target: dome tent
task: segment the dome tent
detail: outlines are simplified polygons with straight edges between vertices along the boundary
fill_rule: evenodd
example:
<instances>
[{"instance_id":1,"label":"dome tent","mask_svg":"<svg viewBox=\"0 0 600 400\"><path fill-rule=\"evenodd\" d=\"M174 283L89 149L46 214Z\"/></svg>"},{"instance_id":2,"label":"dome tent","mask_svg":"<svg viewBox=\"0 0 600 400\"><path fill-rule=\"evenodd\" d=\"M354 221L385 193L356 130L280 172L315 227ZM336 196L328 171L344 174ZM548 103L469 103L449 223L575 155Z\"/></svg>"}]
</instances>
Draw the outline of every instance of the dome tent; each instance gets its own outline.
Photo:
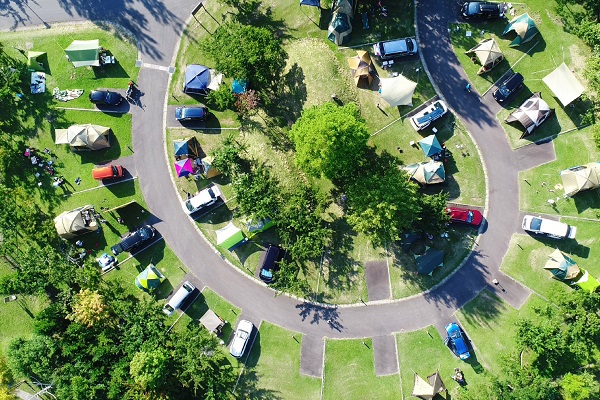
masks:
<instances>
[{"instance_id":1,"label":"dome tent","mask_svg":"<svg viewBox=\"0 0 600 400\"><path fill-rule=\"evenodd\" d=\"M351 74L354 79L355 83L357 87L369 88L373 82L373 78L372 74L374 70L371 58L367 51L358 50L356 56L347 59L348 64L351 70Z\"/></svg>"},{"instance_id":2,"label":"dome tent","mask_svg":"<svg viewBox=\"0 0 600 400\"><path fill-rule=\"evenodd\" d=\"M82 125L72 125L67 129L55 129L55 144L69 144L73 150L97 150L110 147L109 138L110 128L97 125L87 124Z\"/></svg>"},{"instance_id":3,"label":"dome tent","mask_svg":"<svg viewBox=\"0 0 600 400\"><path fill-rule=\"evenodd\" d=\"M518 121L525 129L521 137L522 138L528 136L552 114L554 110L549 108L548 104L541 98L541 93L536 92L528 99L516 110L511 113L506 119L505 122L509 123Z\"/></svg>"},{"instance_id":4,"label":"dome tent","mask_svg":"<svg viewBox=\"0 0 600 400\"><path fill-rule=\"evenodd\" d=\"M328 39L332 42L339 46L349 42L352 29L352 25L355 3L354 5L354 0L338 0L334 5L331 21L328 28Z\"/></svg>"},{"instance_id":5,"label":"dome tent","mask_svg":"<svg viewBox=\"0 0 600 400\"><path fill-rule=\"evenodd\" d=\"M567 280L573 279L580 274L580 269L574 261L559 250L557 248L554 252L549 255L549 259L544 267L547 270L552 273L555 278L562 281Z\"/></svg>"},{"instance_id":6,"label":"dome tent","mask_svg":"<svg viewBox=\"0 0 600 400\"><path fill-rule=\"evenodd\" d=\"M445 171L443 163L438 161L431 160L428 162L424 162L416 164L412 164L404 167L403 168L408 174L410 178L424 185L443 183L445 180Z\"/></svg>"},{"instance_id":7,"label":"dome tent","mask_svg":"<svg viewBox=\"0 0 600 400\"><path fill-rule=\"evenodd\" d=\"M476 46L465 53L468 55L472 55L483 66L479 69L478 74L482 74L488 71L494 67L502 61L504 57L500 49L494 39L490 38L482 41Z\"/></svg>"},{"instance_id":8,"label":"dome tent","mask_svg":"<svg viewBox=\"0 0 600 400\"><path fill-rule=\"evenodd\" d=\"M135 285L140 289L146 292L151 292L157 288L166 278L153 264L149 264L147 268L140 273L135 279Z\"/></svg>"},{"instance_id":9,"label":"dome tent","mask_svg":"<svg viewBox=\"0 0 600 400\"><path fill-rule=\"evenodd\" d=\"M531 40L534 36L538 34L539 32L533 20L529 16L528 14L523 14L512 19L507 26L501 36L503 36L512 31L514 31L517 35L515 39L511 42L510 47L515 47L525 43Z\"/></svg>"}]
</instances>

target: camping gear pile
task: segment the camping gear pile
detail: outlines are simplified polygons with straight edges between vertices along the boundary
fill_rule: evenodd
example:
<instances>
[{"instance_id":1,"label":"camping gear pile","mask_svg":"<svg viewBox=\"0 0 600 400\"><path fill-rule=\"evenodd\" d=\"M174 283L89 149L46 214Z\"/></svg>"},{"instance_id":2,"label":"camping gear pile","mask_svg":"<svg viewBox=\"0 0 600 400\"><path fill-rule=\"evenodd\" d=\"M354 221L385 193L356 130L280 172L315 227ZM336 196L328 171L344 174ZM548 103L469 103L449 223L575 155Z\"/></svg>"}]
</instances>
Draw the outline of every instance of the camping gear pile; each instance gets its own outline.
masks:
<instances>
[{"instance_id":1,"label":"camping gear pile","mask_svg":"<svg viewBox=\"0 0 600 400\"><path fill-rule=\"evenodd\" d=\"M83 89L61 90L57 87L53 89L53 97L58 101L67 102L65 101L73 100L79 97L84 93Z\"/></svg>"},{"instance_id":2,"label":"camping gear pile","mask_svg":"<svg viewBox=\"0 0 600 400\"><path fill-rule=\"evenodd\" d=\"M207 156L204 153L196 137L183 139L174 141L175 170L178 177L183 177L192 175L197 179L202 178L207 179L218 176L222 173L212 166L213 157Z\"/></svg>"}]
</instances>

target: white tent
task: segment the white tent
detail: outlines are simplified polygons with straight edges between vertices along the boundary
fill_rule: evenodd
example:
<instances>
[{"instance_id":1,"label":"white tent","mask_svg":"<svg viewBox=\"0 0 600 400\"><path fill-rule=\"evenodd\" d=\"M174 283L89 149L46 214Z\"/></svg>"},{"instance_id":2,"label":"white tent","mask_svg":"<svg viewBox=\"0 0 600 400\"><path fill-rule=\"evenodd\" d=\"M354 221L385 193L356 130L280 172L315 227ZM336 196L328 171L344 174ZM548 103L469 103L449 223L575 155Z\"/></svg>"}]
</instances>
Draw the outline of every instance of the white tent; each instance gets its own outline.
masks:
<instances>
[{"instance_id":1,"label":"white tent","mask_svg":"<svg viewBox=\"0 0 600 400\"><path fill-rule=\"evenodd\" d=\"M406 78L402 75L392 78L380 78L381 86L381 98L392 106L407 105L412 107L412 97L417 85L418 84Z\"/></svg>"},{"instance_id":2,"label":"white tent","mask_svg":"<svg viewBox=\"0 0 600 400\"><path fill-rule=\"evenodd\" d=\"M577 193L583 191L593 189L600 187L600 162L593 162L584 165L571 168L561 171L560 174L563 184L564 191L566 196L572 196Z\"/></svg>"},{"instance_id":3,"label":"white tent","mask_svg":"<svg viewBox=\"0 0 600 400\"><path fill-rule=\"evenodd\" d=\"M565 63L563 63L551 73L542 79L544 83L545 83L564 106L566 106L582 95L584 89L583 85L579 82L575 76Z\"/></svg>"},{"instance_id":4,"label":"white tent","mask_svg":"<svg viewBox=\"0 0 600 400\"><path fill-rule=\"evenodd\" d=\"M427 381L422 378L416 373L414 375L414 386L412 396L414 396L424 400L428 400L432 399L439 393L446 390L445 386L441 378L439 371L434 374L428 376Z\"/></svg>"}]
</instances>

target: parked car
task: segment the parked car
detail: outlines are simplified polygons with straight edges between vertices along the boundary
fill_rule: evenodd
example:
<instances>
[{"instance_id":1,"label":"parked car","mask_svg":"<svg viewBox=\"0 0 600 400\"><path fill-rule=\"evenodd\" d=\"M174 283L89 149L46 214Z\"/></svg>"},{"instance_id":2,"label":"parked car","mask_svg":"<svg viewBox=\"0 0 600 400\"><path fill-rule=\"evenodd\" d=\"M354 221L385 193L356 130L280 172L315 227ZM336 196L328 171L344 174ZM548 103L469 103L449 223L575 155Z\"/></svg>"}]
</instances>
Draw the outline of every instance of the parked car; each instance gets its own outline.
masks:
<instances>
[{"instance_id":1,"label":"parked car","mask_svg":"<svg viewBox=\"0 0 600 400\"><path fill-rule=\"evenodd\" d=\"M182 207L185 213L189 215L195 212L216 202L221 194L219 189L216 185L204 189L193 196L189 198L182 203Z\"/></svg>"},{"instance_id":2,"label":"parked car","mask_svg":"<svg viewBox=\"0 0 600 400\"><path fill-rule=\"evenodd\" d=\"M95 104L115 106L119 105L122 102L123 98L119 93L106 90L91 90L89 96L90 102Z\"/></svg>"},{"instance_id":3,"label":"parked car","mask_svg":"<svg viewBox=\"0 0 600 400\"><path fill-rule=\"evenodd\" d=\"M104 272L112 268L117 265L118 261L116 258L111 255L107 253L103 253L100 257L96 258L96 260L101 267L102 271L103 272Z\"/></svg>"},{"instance_id":4,"label":"parked car","mask_svg":"<svg viewBox=\"0 0 600 400\"><path fill-rule=\"evenodd\" d=\"M100 167L94 168L92 171L92 177L97 180L111 179L123 177L124 173L123 167L119 165L108 165Z\"/></svg>"},{"instance_id":5,"label":"parked car","mask_svg":"<svg viewBox=\"0 0 600 400\"><path fill-rule=\"evenodd\" d=\"M163 312L168 316L171 316L175 311L181 307L181 306L188 297L196 288L191 282L185 281L179 289L165 305L163 308Z\"/></svg>"},{"instance_id":6,"label":"parked car","mask_svg":"<svg viewBox=\"0 0 600 400\"><path fill-rule=\"evenodd\" d=\"M523 87L524 77L519 73L515 73L508 78L500 85L497 88L492 94L494 98L497 102L502 103L506 102L511 96L520 91Z\"/></svg>"},{"instance_id":7,"label":"parked car","mask_svg":"<svg viewBox=\"0 0 600 400\"><path fill-rule=\"evenodd\" d=\"M447 211L450 215L451 222L455 223L459 223L471 225L477 227L482 223L483 217L481 213L477 210L466 209L454 207L447 207Z\"/></svg>"},{"instance_id":8,"label":"parked car","mask_svg":"<svg viewBox=\"0 0 600 400\"><path fill-rule=\"evenodd\" d=\"M431 104L426 107L411 117L410 118L410 122L414 129L418 131L423 129L430 125L430 123L442 117L446 113L448 109L444 102L439 100Z\"/></svg>"},{"instance_id":9,"label":"parked car","mask_svg":"<svg viewBox=\"0 0 600 400\"><path fill-rule=\"evenodd\" d=\"M178 121L182 122L189 121L202 121L206 120L208 113L207 107L201 106L196 106L192 107L177 107L175 111L175 117Z\"/></svg>"},{"instance_id":10,"label":"parked car","mask_svg":"<svg viewBox=\"0 0 600 400\"><path fill-rule=\"evenodd\" d=\"M415 55L418 51L418 46L415 38L410 37L410 38L397 39L395 40L380 42L373 45L373 50L374 54L384 60L389 60L397 58Z\"/></svg>"},{"instance_id":11,"label":"parked car","mask_svg":"<svg viewBox=\"0 0 600 400\"><path fill-rule=\"evenodd\" d=\"M467 360L470 356L468 348L467 343L463 335L462 330L459 325L453 322L445 326L445 329L448 335L444 342L452 351L452 352L462 360Z\"/></svg>"},{"instance_id":12,"label":"parked car","mask_svg":"<svg viewBox=\"0 0 600 400\"><path fill-rule=\"evenodd\" d=\"M274 245L269 245L269 246L265 253L263 253L262 257L259 261L260 270L259 275L260 279L264 281L265 283L269 283L273 281L273 272L279 269L279 262L283 259L285 255L285 251L278 246Z\"/></svg>"},{"instance_id":13,"label":"parked car","mask_svg":"<svg viewBox=\"0 0 600 400\"><path fill-rule=\"evenodd\" d=\"M547 219L540 217L535 217L530 215L526 215L523 220L522 224L522 228L526 231L556 239L562 239L567 238L574 239L576 234L577 228L558 221Z\"/></svg>"},{"instance_id":14,"label":"parked car","mask_svg":"<svg viewBox=\"0 0 600 400\"><path fill-rule=\"evenodd\" d=\"M149 225L145 225L133 232L128 233L121 241L121 242L111 247L111 250L114 255L117 255L125 251L129 251L144 242L151 239L155 234L155 229Z\"/></svg>"},{"instance_id":15,"label":"parked car","mask_svg":"<svg viewBox=\"0 0 600 400\"><path fill-rule=\"evenodd\" d=\"M498 19L504 17L504 8L503 3L489 2L472 1L470 2L465 2L462 7L461 12L464 19L472 19L487 20Z\"/></svg>"},{"instance_id":16,"label":"parked car","mask_svg":"<svg viewBox=\"0 0 600 400\"><path fill-rule=\"evenodd\" d=\"M253 324L249 321L245 320L241 320L239 323L233 339L230 345L230 354L237 358L241 358L243 355L253 330Z\"/></svg>"}]
</instances>

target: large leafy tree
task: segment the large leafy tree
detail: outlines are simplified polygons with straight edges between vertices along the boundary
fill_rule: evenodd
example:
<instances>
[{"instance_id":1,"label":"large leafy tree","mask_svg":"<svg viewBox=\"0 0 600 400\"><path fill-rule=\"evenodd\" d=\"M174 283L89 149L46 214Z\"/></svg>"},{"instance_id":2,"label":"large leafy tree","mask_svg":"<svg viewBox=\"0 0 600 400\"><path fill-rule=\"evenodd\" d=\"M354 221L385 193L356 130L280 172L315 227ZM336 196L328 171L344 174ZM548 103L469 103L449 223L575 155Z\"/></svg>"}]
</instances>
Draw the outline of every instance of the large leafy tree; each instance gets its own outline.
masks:
<instances>
[{"instance_id":1,"label":"large leafy tree","mask_svg":"<svg viewBox=\"0 0 600 400\"><path fill-rule=\"evenodd\" d=\"M259 219L269 218L274 219L279 206L280 191L278 183L268 170L264 165L255 165L250 173L242 173L233 179L233 187L239 207L240 212L246 215Z\"/></svg>"}]
</instances>

